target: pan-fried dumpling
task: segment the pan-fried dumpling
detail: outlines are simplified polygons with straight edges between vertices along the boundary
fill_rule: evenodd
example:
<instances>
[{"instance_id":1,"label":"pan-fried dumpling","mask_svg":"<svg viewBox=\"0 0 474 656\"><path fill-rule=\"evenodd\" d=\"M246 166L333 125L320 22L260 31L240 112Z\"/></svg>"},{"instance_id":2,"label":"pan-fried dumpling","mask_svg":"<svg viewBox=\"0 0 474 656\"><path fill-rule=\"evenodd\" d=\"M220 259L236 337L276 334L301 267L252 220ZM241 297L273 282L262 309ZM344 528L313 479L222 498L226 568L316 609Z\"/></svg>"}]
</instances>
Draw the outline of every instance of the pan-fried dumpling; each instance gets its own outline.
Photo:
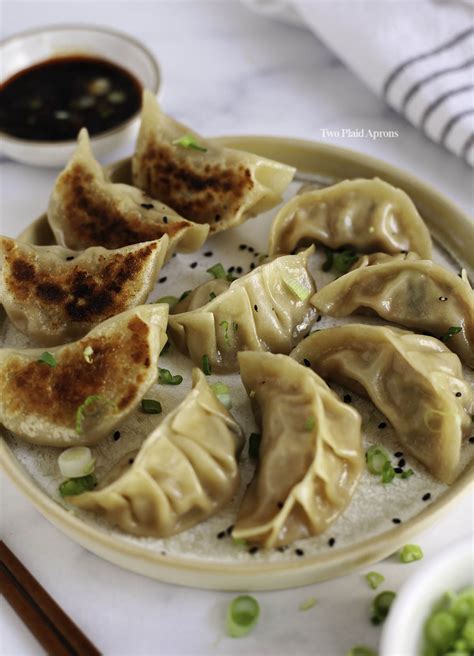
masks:
<instances>
[{"instance_id":1,"label":"pan-fried dumpling","mask_svg":"<svg viewBox=\"0 0 474 656\"><path fill-rule=\"evenodd\" d=\"M205 305L214 298L226 291L230 287L230 282L224 278L216 278L203 283L190 292L174 306L170 310L170 314L176 314L193 310L201 307Z\"/></svg>"},{"instance_id":2,"label":"pan-fried dumpling","mask_svg":"<svg viewBox=\"0 0 474 656\"><path fill-rule=\"evenodd\" d=\"M281 201L281 196L294 176L295 168L256 155L218 146L211 140L207 140L180 123L162 113L156 99L151 92L145 90L143 98L142 121L132 165L133 183L151 196L168 204L183 216L201 224L209 224L211 234L233 227L256 215L273 207Z\"/></svg>"},{"instance_id":3,"label":"pan-fried dumpling","mask_svg":"<svg viewBox=\"0 0 474 656\"><path fill-rule=\"evenodd\" d=\"M113 317L102 323L80 340L45 352L41 349L0 348L0 423L15 434L29 442L41 445L63 447L95 444L113 430L137 405L148 388L156 381L158 356L166 341L167 304L140 306Z\"/></svg>"},{"instance_id":4,"label":"pan-fried dumpling","mask_svg":"<svg viewBox=\"0 0 474 656\"><path fill-rule=\"evenodd\" d=\"M158 239L165 235L169 236L168 260L174 251L191 252L200 248L207 238L209 228L186 220L175 211L163 203L152 199L141 191L130 185L108 181L102 168L92 154L87 129L82 129L79 135L77 149L67 166L58 178L49 201L48 220L57 242L64 246L78 250L94 246L103 246L110 249L114 249L129 245Z\"/></svg>"},{"instance_id":5,"label":"pan-fried dumpling","mask_svg":"<svg viewBox=\"0 0 474 656\"><path fill-rule=\"evenodd\" d=\"M474 294L468 282L464 281L455 274L428 260L409 261L396 260L357 269L328 284L313 296L311 302L321 313L335 317L344 317L365 311L374 312L383 319L415 330L433 335L446 341L446 345L458 354L469 366L474 367ZM454 327L459 331L450 336Z\"/></svg>"},{"instance_id":6,"label":"pan-fried dumpling","mask_svg":"<svg viewBox=\"0 0 474 656\"><path fill-rule=\"evenodd\" d=\"M267 353L245 352L238 355L243 384L251 398L262 434L259 450L259 461L256 474L245 494L233 532L233 537L262 544L266 548L289 544L295 540L322 533L349 504L364 465L364 455L361 442L361 418L357 411L341 401L319 376L287 356Z\"/></svg>"},{"instance_id":7,"label":"pan-fried dumpling","mask_svg":"<svg viewBox=\"0 0 474 656\"><path fill-rule=\"evenodd\" d=\"M426 260L431 258L432 246L429 232L412 201L406 193L379 179L365 179L347 180L326 188L297 195L281 208L273 222L270 234L269 253L291 253L300 245L306 245L316 242L333 249L349 246L364 254L379 251L392 254L413 250Z\"/></svg>"},{"instance_id":8,"label":"pan-fried dumpling","mask_svg":"<svg viewBox=\"0 0 474 656\"><path fill-rule=\"evenodd\" d=\"M203 366L203 358L207 360L213 372L229 372L238 371L237 352L243 350L260 351L264 350L287 354L309 330L317 315L309 300L315 289L314 282L307 268L307 260L314 247L297 255L280 257L258 267L233 282L229 289L198 309L170 316L169 329L170 335L180 351L189 356L196 365Z\"/></svg>"},{"instance_id":9,"label":"pan-fried dumpling","mask_svg":"<svg viewBox=\"0 0 474 656\"><path fill-rule=\"evenodd\" d=\"M104 514L111 523L134 535L164 537L178 533L210 517L231 500L239 486L238 459L244 440L241 428L212 392L201 372L195 368L193 375L193 389L179 406L175 408L147 438L138 452L128 454L112 470L100 486L93 491L70 497L66 500L80 508Z\"/></svg>"},{"instance_id":10,"label":"pan-fried dumpling","mask_svg":"<svg viewBox=\"0 0 474 656\"><path fill-rule=\"evenodd\" d=\"M53 346L81 337L95 325L114 315L145 302L154 285L167 251L168 238L165 234L162 239L114 250L107 250L101 247L92 247L80 253L58 246L35 246L11 239L0 237L0 300L13 324L22 332L43 345Z\"/></svg>"},{"instance_id":11,"label":"pan-fried dumpling","mask_svg":"<svg viewBox=\"0 0 474 656\"><path fill-rule=\"evenodd\" d=\"M363 255L359 257L349 270L352 271L364 267L385 263L400 261L416 261L422 259L418 254L411 251L407 252L405 251L395 255L391 255L379 252Z\"/></svg>"},{"instance_id":12,"label":"pan-fried dumpling","mask_svg":"<svg viewBox=\"0 0 474 656\"><path fill-rule=\"evenodd\" d=\"M389 419L404 447L436 477L448 484L457 476L462 438L468 435L471 425L470 414L474 408L472 388L464 379L460 359L435 338L416 334L396 328L357 324L350 324L316 332L301 342L291 354L297 361L311 367L324 378L336 381L360 394L367 395L378 409Z\"/></svg>"}]
</instances>

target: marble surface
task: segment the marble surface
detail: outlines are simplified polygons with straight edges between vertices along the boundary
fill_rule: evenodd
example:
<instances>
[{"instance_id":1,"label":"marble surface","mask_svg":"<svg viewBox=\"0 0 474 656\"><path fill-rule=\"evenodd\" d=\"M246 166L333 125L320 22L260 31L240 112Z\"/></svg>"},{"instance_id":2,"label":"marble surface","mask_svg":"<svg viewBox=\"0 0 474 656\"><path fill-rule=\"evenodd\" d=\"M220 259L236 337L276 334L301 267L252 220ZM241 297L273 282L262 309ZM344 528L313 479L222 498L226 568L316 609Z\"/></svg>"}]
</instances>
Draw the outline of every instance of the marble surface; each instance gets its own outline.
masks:
<instances>
[{"instance_id":1,"label":"marble surface","mask_svg":"<svg viewBox=\"0 0 474 656\"><path fill-rule=\"evenodd\" d=\"M72 0L58 2L13 2L5 0L2 4L2 37L46 23L89 22L124 30L143 40L156 54L163 68L162 102L167 111L205 134L274 134L326 141L374 155L411 172L438 188L466 211L473 212L472 172L467 165L425 138L378 99L308 31L267 20L232 1L208 2L79 2ZM359 573L298 590L256 594L262 609L260 625L251 636L235 641L224 636L225 607L233 594L192 590L158 583L120 569L83 550L49 524L3 477L1 493L2 537L49 592L105 654L132 656L157 654L184 656L242 654L279 654L340 656L356 643L376 647L380 631L368 623L370 599L374 596ZM7 161L0 162L0 233L13 236L44 210L57 171L33 168ZM473 495L458 500L438 523L415 538L428 557L472 530ZM0 647L4 656L40 654L42 650L2 599ZM392 557L375 567L386 576L387 588L398 590L419 564L400 565ZM347 130L393 130L399 135L390 139L348 136ZM298 612L299 603L312 595L319 603L310 611ZM131 148L111 155L110 160L131 153Z\"/></svg>"}]
</instances>

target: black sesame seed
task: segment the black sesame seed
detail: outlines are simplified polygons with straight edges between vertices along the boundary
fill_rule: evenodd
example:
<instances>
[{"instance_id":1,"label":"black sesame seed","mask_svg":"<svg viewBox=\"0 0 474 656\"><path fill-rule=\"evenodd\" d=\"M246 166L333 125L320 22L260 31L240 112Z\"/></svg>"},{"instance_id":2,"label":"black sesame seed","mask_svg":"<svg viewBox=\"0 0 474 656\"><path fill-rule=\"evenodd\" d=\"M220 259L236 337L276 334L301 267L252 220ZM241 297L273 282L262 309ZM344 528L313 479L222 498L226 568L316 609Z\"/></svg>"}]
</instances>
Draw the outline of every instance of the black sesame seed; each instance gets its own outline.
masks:
<instances>
[{"instance_id":1,"label":"black sesame seed","mask_svg":"<svg viewBox=\"0 0 474 656\"><path fill-rule=\"evenodd\" d=\"M256 312L258 312L258 307L256 303L254 306L255 313Z\"/></svg>"},{"instance_id":2,"label":"black sesame seed","mask_svg":"<svg viewBox=\"0 0 474 656\"><path fill-rule=\"evenodd\" d=\"M296 549L295 550L295 554L300 557L304 556L304 551L302 549L298 548Z\"/></svg>"},{"instance_id":3,"label":"black sesame seed","mask_svg":"<svg viewBox=\"0 0 474 656\"><path fill-rule=\"evenodd\" d=\"M228 268L228 273L233 273L235 269L235 268L236 267L232 266Z\"/></svg>"},{"instance_id":4,"label":"black sesame seed","mask_svg":"<svg viewBox=\"0 0 474 656\"><path fill-rule=\"evenodd\" d=\"M167 216L163 216L162 219L163 223L167 224L168 222L168 218Z\"/></svg>"},{"instance_id":5,"label":"black sesame seed","mask_svg":"<svg viewBox=\"0 0 474 656\"><path fill-rule=\"evenodd\" d=\"M211 257L213 256L213 252L211 251L206 251L205 253L204 251L204 256L207 257Z\"/></svg>"},{"instance_id":6,"label":"black sesame seed","mask_svg":"<svg viewBox=\"0 0 474 656\"><path fill-rule=\"evenodd\" d=\"M392 523L396 524L400 524L401 523L401 519L397 518L393 518L392 521Z\"/></svg>"},{"instance_id":7,"label":"black sesame seed","mask_svg":"<svg viewBox=\"0 0 474 656\"><path fill-rule=\"evenodd\" d=\"M406 464L406 462L404 458L400 458L400 460L398 462L398 467L399 467L403 468Z\"/></svg>"},{"instance_id":8,"label":"black sesame seed","mask_svg":"<svg viewBox=\"0 0 474 656\"><path fill-rule=\"evenodd\" d=\"M333 547L335 544L335 537L334 539L333 537L329 539L328 542L329 547Z\"/></svg>"},{"instance_id":9,"label":"black sesame seed","mask_svg":"<svg viewBox=\"0 0 474 656\"><path fill-rule=\"evenodd\" d=\"M119 440L121 436L120 431L118 431L118 430L114 432L113 437L114 441L118 441Z\"/></svg>"},{"instance_id":10,"label":"black sesame seed","mask_svg":"<svg viewBox=\"0 0 474 656\"><path fill-rule=\"evenodd\" d=\"M428 492L424 494L422 498L423 501L427 501L431 498L431 494Z\"/></svg>"},{"instance_id":11,"label":"black sesame seed","mask_svg":"<svg viewBox=\"0 0 474 656\"><path fill-rule=\"evenodd\" d=\"M226 534L226 531L221 531L217 534L216 538L220 540L221 539L225 538Z\"/></svg>"},{"instance_id":12,"label":"black sesame seed","mask_svg":"<svg viewBox=\"0 0 474 656\"><path fill-rule=\"evenodd\" d=\"M400 458L404 456L403 452L398 451L394 453L394 455L396 458Z\"/></svg>"},{"instance_id":13,"label":"black sesame seed","mask_svg":"<svg viewBox=\"0 0 474 656\"><path fill-rule=\"evenodd\" d=\"M280 546L275 549L281 553L284 553L285 552L285 548L284 546Z\"/></svg>"},{"instance_id":14,"label":"black sesame seed","mask_svg":"<svg viewBox=\"0 0 474 656\"><path fill-rule=\"evenodd\" d=\"M240 244L239 246L239 250L245 250L247 248L246 244Z\"/></svg>"},{"instance_id":15,"label":"black sesame seed","mask_svg":"<svg viewBox=\"0 0 474 656\"><path fill-rule=\"evenodd\" d=\"M472 443L474 443L474 436L473 436L469 438L469 442Z\"/></svg>"},{"instance_id":16,"label":"black sesame seed","mask_svg":"<svg viewBox=\"0 0 474 656\"><path fill-rule=\"evenodd\" d=\"M248 246L248 251L250 252L254 252L254 248L250 246Z\"/></svg>"},{"instance_id":17,"label":"black sesame seed","mask_svg":"<svg viewBox=\"0 0 474 656\"><path fill-rule=\"evenodd\" d=\"M128 459L130 460L128 461L130 465L134 463L134 458L130 458L132 459Z\"/></svg>"},{"instance_id":18,"label":"black sesame seed","mask_svg":"<svg viewBox=\"0 0 474 656\"><path fill-rule=\"evenodd\" d=\"M237 266L236 268L236 272L239 274L241 274L243 272L243 268L241 266Z\"/></svg>"},{"instance_id":19,"label":"black sesame seed","mask_svg":"<svg viewBox=\"0 0 474 656\"><path fill-rule=\"evenodd\" d=\"M141 206L142 208L147 209L153 209L153 204L147 203L142 203Z\"/></svg>"},{"instance_id":20,"label":"black sesame seed","mask_svg":"<svg viewBox=\"0 0 474 656\"><path fill-rule=\"evenodd\" d=\"M194 269L195 268L196 268L198 263L196 262L194 262L190 264L190 268Z\"/></svg>"},{"instance_id":21,"label":"black sesame seed","mask_svg":"<svg viewBox=\"0 0 474 656\"><path fill-rule=\"evenodd\" d=\"M255 252L253 256L254 257L259 257L260 255L260 253L259 252Z\"/></svg>"},{"instance_id":22,"label":"black sesame seed","mask_svg":"<svg viewBox=\"0 0 474 656\"><path fill-rule=\"evenodd\" d=\"M162 283L166 282L167 278L166 276L161 278L160 278L158 282L161 283Z\"/></svg>"},{"instance_id":23,"label":"black sesame seed","mask_svg":"<svg viewBox=\"0 0 474 656\"><path fill-rule=\"evenodd\" d=\"M343 398L344 403L348 404L351 403L352 399L351 395L347 394L345 394Z\"/></svg>"},{"instance_id":24,"label":"black sesame seed","mask_svg":"<svg viewBox=\"0 0 474 656\"><path fill-rule=\"evenodd\" d=\"M69 261L73 260L75 256L70 256L66 257L66 260Z\"/></svg>"},{"instance_id":25,"label":"black sesame seed","mask_svg":"<svg viewBox=\"0 0 474 656\"><path fill-rule=\"evenodd\" d=\"M259 548L258 546L252 546L248 551L248 553L253 555L254 554L258 552Z\"/></svg>"},{"instance_id":26,"label":"black sesame seed","mask_svg":"<svg viewBox=\"0 0 474 656\"><path fill-rule=\"evenodd\" d=\"M404 254L408 254L408 251L406 250L401 250L400 253Z\"/></svg>"},{"instance_id":27,"label":"black sesame seed","mask_svg":"<svg viewBox=\"0 0 474 656\"><path fill-rule=\"evenodd\" d=\"M215 221L217 222L221 219L221 215L220 214L216 214L215 217Z\"/></svg>"},{"instance_id":28,"label":"black sesame seed","mask_svg":"<svg viewBox=\"0 0 474 656\"><path fill-rule=\"evenodd\" d=\"M399 474L403 473L403 469L400 467L395 467L394 470L395 473L398 474Z\"/></svg>"},{"instance_id":29,"label":"black sesame seed","mask_svg":"<svg viewBox=\"0 0 474 656\"><path fill-rule=\"evenodd\" d=\"M320 322L322 318L322 315L318 315L316 321L316 322Z\"/></svg>"},{"instance_id":30,"label":"black sesame seed","mask_svg":"<svg viewBox=\"0 0 474 656\"><path fill-rule=\"evenodd\" d=\"M387 425L386 422L381 422L378 426L379 429L383 429L386 428Z\"/></svg>"},{"instance_id":31,"label":"black sesame seed","mask_svg":"<svg viewBox=\"0 0 474 656\"><path fill-rule=\"evenodd\" d=\"M256 267L255 263L252 262L250 265L250 270L252 270Z\"/></svg>"},{"instance_id":32,"label":"black sesame seed","mask_svg":"<svg viewBox=\"0 0 474 656\"><path fill-rule=\"evenodd\" d=\"M439 299L440 301L444 302L448 300L448 297L442 296L440 296Z\"/></svg>"},{"instance_id":33,"label":"black sesame seed","mask_svg":"<svg viewBox=\"0 0 474 656\"><path fill-rule=\"evenodd\" d=\"M234 525L230 525L226 530L226 534L229 535L231 534L234 527Z\"/></svg>"},{"instance_id":34,"label":"black sesame seed","mask_svg":"<svg viewBox=\"0 0 474 656\"><path fill-rule=\"evenodd\" d=\"M307 367L311 367L311 364L309 360L305 358L303 361L304 365Z\"/></svg>"},{"instance_id":35,"label":"black sesame seed","mask_svg":"<svg viewBox=\"0 0 474 656\"><path fill-rule=\"evenodd\" d=\"M462 393L460 392L456 392L455 396L459 398L460 397L462 396Z\"/></svg>"}]
</instances>

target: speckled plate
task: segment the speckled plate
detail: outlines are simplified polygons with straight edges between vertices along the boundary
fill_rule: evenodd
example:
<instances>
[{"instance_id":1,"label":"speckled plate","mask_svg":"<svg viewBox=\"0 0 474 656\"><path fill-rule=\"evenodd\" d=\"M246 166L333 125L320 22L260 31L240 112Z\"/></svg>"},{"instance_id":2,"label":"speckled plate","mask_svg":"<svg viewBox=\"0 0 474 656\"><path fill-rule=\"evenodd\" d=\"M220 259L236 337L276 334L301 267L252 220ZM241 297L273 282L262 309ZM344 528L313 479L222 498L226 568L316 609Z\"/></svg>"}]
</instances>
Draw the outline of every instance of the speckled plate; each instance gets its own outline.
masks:
<instances>
[{"instance_id":1,"label":"speckled plate","mask_svg":"<svg viewBox=\"0 0 474 656\"><path fill-rule=\"evenodd\" d=\"M466 492L474 478L473 446L467 439L463 447L459 476L450 488L433 479L422 466L408 456L403 458L416 475L404 480L397 478L389 486L383 486L376 477L365 472L350 506L324 535L300 541L284 551L272 550L249 553L247 548L234 545L225 530L232 525L244 489L254 472L245 447L241 463L242 485L237 498L216 516L188 531L168 539L142 538L126 535L92 514L66 507L58 494L57 449L28 445L1 428L1 461L8 475L44 516L74 540L96 554L120 566L163 581L190 586L228 590L261 590L299 586L341 575L387 556L434 520L460 495ZM312 181L324 186L340 179L377 176L403 189L412 197L435 239L435 260L455 272L464 267L472 278L474 267L472 244L473 227L468 217L434 190L411 176L384 163L348 150L316 143L269 137L230 137L220 139L221 143L283 161L298 168L297 180L290 186L286 198L292 196L302 182ZM247 271L265 250L274 209L234 229L211 238L200 252L188 255L178 254L165 268L149 301L170 294L177 295L208 279L207 268L218 261L240 273ZM161 399L164 415L154 416L137 412L120 426L120 440L109 436L93 449L97 462L96 471L99 479L123 453L137 447L170 409L184 398L190 387L190 361L172 348L160 360L160 364L185 377L182 386L154 386L146 396ZM390 426L380 427L385 418L366 400L351 394L352 402L363 416L364 447L381 442L394 454L403 450ZM234 415L248 435L256 429L245 392L238 375L219 376L231 387ZM19 238L37 244L54 243L44 214L25 230ZM30 347L30 342L16 331L3 314L0 318L0 344ZM114 181L130 181L130 161L125 160L108 168ZM322 274L318 253L311 265L319 288L328 281L328 274ZM323 318L317 327L326 327L340 322ZM465 376L473 382L474 372L465 368ZM337 393L343 394L342 388L334 387Z\"/></svg>"}]
</instances>

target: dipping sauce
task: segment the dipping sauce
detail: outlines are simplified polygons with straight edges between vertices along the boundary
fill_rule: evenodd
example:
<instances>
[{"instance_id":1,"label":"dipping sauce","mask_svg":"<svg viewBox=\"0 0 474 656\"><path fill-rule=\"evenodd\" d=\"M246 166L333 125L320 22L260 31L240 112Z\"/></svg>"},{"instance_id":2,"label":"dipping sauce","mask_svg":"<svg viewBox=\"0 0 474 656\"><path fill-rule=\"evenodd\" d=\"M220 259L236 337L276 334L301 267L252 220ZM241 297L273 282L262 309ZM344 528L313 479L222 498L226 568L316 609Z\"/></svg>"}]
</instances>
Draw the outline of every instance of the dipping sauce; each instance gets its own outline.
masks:
<instances>
[{"instance_id":1,"label":"dipping sauce","mask_svg":"<svg viewBox=\"0 0 474 656\"><path fill-rule=\"evenodd\" d=\"M85 126L91 135L102 133L119 125L138 112L141 106L142 86L128 71L106 60L78 55L50 59L18 72L0 86L0 131L21 139L39 141L61 141L75 139L80 129Z\"/></svg>"}]
</instances>

